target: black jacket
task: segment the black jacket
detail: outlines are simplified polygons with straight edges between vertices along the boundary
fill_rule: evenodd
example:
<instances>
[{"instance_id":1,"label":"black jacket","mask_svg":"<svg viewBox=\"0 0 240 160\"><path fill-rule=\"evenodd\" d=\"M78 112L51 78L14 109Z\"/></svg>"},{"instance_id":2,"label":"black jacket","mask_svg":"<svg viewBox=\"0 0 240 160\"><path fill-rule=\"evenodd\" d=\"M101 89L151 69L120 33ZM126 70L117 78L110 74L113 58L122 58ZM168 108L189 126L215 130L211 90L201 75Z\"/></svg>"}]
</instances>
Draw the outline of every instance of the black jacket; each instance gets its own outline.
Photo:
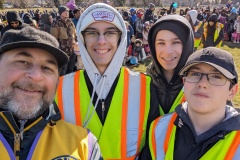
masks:
<instances>
[{"instance_id":1,"label":"black jacket","mask_svg":"<svg viewBox=\"0 0 240 160\"><path fill-rule=\"evenodd\" d=\"M154 16L152 10L151 9L147 9L144 16L144 22L152 20L154 20Z\"/></svg>"},{"instance_id":2,"label":"black jacket","mask_svg":"<svg viewBox=\"0 0 240 160\"><path fill-rule=\"evenodd\" d=\"M183 86L182 79L178 74L180 70L185 64L188 58L193 51L193 44L194 44L192 27L191 26L189 22L185 18L178 15L175 15L170 18L167 18L163 17L156 22L152 27L154 27L150 29L148 37L152 37L148 39L148 40L150 48L152 54L153 62L148 66L147 70L147 74L151 76L153 81L153 84L157 93L158 100L162 108L165 113L168 113L179 92L180 92ZM156 57L155 45L155 37L153 37L153 35L155 28L159 27L161 23L166 21L177 21L183 24L189 31L189 35L186 42L184 43L183 47L183 51L180 59L175 69L174 74L170 82L169 84L163 74L163 68L158 61Z\"/></svg>"}]
</instances>

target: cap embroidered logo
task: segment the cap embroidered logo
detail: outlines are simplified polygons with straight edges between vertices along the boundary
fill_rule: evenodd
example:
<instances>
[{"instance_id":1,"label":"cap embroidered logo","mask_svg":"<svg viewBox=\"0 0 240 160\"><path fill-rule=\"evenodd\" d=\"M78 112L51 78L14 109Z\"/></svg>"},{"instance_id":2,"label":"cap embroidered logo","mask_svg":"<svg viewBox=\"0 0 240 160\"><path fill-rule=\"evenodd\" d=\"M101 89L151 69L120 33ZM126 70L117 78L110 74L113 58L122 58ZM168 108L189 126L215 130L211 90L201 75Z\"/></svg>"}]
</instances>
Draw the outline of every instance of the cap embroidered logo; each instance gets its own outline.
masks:
<instances>
[{"instance_id":1,"label":"cap embroidered logo","mask_svg":"<svg viewBox=\"0 0 240 160\"><path fill-rule=\"evenodd\" d=\"M93 12L92 15L95 21L106 21L113 22L113 21L115 17L115 16L112 12L102 11L96 11L98 12Z\"/></svg>"}]
</instances>

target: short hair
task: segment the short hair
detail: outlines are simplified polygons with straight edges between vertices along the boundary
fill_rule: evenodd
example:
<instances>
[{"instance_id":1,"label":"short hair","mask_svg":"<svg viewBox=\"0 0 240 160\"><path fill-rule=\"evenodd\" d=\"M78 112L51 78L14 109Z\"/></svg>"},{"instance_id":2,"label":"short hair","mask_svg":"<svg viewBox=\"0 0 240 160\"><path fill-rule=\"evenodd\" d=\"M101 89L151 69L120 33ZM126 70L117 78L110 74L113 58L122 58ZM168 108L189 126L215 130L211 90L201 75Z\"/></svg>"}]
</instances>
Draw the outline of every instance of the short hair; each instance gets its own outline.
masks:
<instances>
[{"instance_id":1,"label":"short hair","mask_svg":"<svg viewBox=\"0 0 240 160\"><path fill-rule=\"evenodd\" d=\"M76 14L78 11L82 11L79 9L74 9L73 12L73 14Z\"/></svg>"}]
</instances>

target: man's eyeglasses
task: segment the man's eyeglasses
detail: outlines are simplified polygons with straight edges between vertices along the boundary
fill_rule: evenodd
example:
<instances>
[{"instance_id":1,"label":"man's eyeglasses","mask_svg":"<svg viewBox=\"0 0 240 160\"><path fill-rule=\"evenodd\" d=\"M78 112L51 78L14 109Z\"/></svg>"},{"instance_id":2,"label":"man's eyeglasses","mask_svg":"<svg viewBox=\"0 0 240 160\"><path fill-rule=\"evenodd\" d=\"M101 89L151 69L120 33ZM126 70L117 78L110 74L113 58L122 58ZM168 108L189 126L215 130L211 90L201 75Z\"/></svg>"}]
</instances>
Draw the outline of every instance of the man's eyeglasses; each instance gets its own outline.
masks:
<instances>
[{"instance_id":1,"label":"man's eyeglasses","mask_svg":"<svg viewBox=\"0 0 240 160\"><path fill-rule=\"evenodd\" d=\"M119 39L121 32L119 31L107 31L103 33L100 33L96 31L82 31L81 33L84 35L85 41L90 42L97 42L98 39L100 35L103 35L106 41L109 42L117 42Z\"/></svg>"},{"instance_id":2,"label":"man's eyeglasses","mask_svg":"<svg viewBox=\"0 0 240 160\"><path fill-rule=\"evenodd\" d=\"M18 24L19 24L19 21L14 21L10 22L11 25Z\"/></svg>"},{"instance_id":3,"label":"man's eyeglasses","mask_svg":"<svg viewBox=\"0 0 240 160\"><path fill-rule=\"evenodd\" d=\"M212 73L206 74L198 72L193 71L189 71L184 74L184 76L185 80L190 83L197 83L201 80L204 75L208 76L207 77L208 82L212 85L218 86L222 86L227 82L225 81L230 80L223 75L224 74L218 73Z\"/></svg>"}]
</instances>

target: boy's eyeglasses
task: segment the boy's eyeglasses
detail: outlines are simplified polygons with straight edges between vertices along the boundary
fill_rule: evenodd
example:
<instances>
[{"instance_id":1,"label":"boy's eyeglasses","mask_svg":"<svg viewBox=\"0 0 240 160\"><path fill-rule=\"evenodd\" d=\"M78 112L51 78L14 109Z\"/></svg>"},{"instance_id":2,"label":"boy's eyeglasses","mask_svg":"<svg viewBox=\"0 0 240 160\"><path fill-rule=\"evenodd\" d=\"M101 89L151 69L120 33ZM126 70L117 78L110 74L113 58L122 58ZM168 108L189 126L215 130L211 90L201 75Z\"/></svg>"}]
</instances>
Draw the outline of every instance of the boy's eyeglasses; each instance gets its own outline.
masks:
<instances>
[{"instance_id":1,"label":"boy's eyeglasses","mask_svg":"<svg viewBox=\"0 0 240 160\"><path fill-rule=\"evenodd\" d=\"M19 21L13 21L9 23L13 25L15 24L19 24Z\"/></svg>"},{"instance_id":2,"label":"boy's eyeglasses","mask_svg":"<svg viewBox=\"0 0 240 160\"><path fill-rule=\"evenodd\" d=\"M107 31L103 33L100 33L96 31L82 31L81 33L83 34L86 41L89 42L97 42L97 39L98 41L100 35L103 35L106 41L109 42L117 42L119 39L121 32L119 31Z\"/></svg>"},{"instance_id":3,"label":"boy's eyeglasses","mask_svg":"<svg viewBox=\"0 0 240 160\"><path fill-rule=\"evenodd\" d=\"M212 85L218 86L222 86L227 82L225 81L230 80L223 75L224 74L218 73L212 73L206 74L198 72L193 71L189 71L184 74L184 76L185 80L190 83L197 83L201 80L204 75L206 75L208 82Z\"/></svg>"}]
</instances>

